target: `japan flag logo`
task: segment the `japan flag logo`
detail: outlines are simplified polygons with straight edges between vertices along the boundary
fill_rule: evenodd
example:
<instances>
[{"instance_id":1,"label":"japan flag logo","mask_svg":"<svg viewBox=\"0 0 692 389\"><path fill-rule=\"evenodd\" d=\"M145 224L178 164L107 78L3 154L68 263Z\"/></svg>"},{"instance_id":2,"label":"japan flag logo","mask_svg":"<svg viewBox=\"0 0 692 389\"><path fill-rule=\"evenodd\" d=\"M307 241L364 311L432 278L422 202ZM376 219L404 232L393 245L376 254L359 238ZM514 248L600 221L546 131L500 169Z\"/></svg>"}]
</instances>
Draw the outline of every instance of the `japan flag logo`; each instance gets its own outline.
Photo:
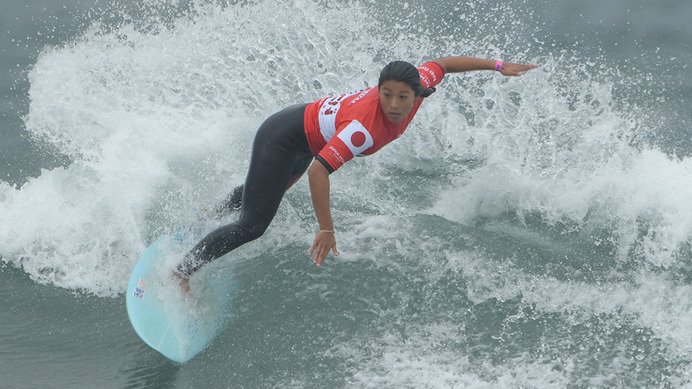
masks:
<instances>
[{"instance_id":1,"label":"japan flag logo","mask_svg":"<svg viewBox=\"0 0 692 389\"><path fill-rule=\"evenodd\" d=\"M356 120L354 120L340 132L337 135L344 143L347 146L354 156L358 156L369 148L373 146L374 142L372 136L362 124Z\"/></svg>"}]
</instances>

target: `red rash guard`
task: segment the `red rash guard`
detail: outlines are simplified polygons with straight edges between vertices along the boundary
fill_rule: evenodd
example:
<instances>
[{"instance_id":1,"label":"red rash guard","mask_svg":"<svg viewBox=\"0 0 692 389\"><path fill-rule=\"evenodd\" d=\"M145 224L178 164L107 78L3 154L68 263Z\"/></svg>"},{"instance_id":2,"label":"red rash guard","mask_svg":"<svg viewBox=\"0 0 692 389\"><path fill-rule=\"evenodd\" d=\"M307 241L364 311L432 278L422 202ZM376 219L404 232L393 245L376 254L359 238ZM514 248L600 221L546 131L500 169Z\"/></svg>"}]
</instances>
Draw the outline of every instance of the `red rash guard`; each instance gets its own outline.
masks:
<instances>
[{"instance_id":1,"label":"red rash guard","mask_svg":"<svg viewBox=\"0 0 692 389\"><path fill-rule=\"evenodd\" d=\"M423 101L422 97L417 98L410 113L402 122L395 124L388 120L381 108L377 86L363 90L338 96L327 97L310 104L306 107L304 115L304 127L309 146L313 155L324 164L331 173L356 156L371 155L403 134ZM418 68L422 86L426 88L431 88L439 84L445 74L441 66L433 62L427 62Z\"/></svg>"}]
</instances>

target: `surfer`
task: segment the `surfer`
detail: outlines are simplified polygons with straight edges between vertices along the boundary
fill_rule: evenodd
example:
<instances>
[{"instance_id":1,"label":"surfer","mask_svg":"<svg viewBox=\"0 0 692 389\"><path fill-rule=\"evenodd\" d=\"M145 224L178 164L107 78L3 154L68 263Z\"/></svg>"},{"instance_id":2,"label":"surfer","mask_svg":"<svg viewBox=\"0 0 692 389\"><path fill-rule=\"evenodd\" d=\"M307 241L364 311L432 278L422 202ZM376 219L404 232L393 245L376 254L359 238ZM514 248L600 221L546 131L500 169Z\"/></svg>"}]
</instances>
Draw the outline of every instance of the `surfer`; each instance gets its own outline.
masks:
<instances>
[{"instance_id":1,"label":"surfer","mask_svg":"<svg viewBox=\"0 0 692 389\"><path fill-rule=\"evenodd\" d=\"M316 266L321 266L330 251L338 256L334 226L329 205L330 189L329 175L355 156L371 155L401 135L413 118L424 99L431 95L446 74L482 70L494 70L505 76L517 76L538 66L460 56L439 58L417 67L403 61L391 62L382 69L377 86L356 92L324 98L309 104L294 105L272 115L260 126L253 143L251 160L245 184L235 189L221 206L221 210L240 209L238 221L215 229L193 247L176 269L176 275L185 289L189 288L187 281L192 274L204 265L242 245L259 237L265 232L276 213L285 192L307 171L311 196L319 228L308 252Z\"/></svg>"}]
</instances>

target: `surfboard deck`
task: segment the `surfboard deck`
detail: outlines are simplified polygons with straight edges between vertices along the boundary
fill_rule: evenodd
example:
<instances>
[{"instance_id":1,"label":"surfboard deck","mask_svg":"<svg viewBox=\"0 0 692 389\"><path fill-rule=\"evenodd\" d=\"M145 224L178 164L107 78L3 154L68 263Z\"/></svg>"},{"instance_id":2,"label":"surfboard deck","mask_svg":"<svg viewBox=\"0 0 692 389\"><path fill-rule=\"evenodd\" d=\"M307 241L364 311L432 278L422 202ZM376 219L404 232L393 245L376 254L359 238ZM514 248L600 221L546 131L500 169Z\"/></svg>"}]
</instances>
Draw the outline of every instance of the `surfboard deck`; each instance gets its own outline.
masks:
<instances>
[{"instance_id":1,"label":"surfboard deck","mask_svg":"<svg viewBox=\"0 0 692 389\"><path fill-rule=\"evenodd\" d=\"M230 308L232 281L227 273L222 277L210 277L208 272L196 273L191 282L191 291L187 293L183 292L172 275L172 271L177 263L189 248L184 236L180 234L160 237L144 251L131 273L126 296L126 303L129 319L135 331L144 342L167 358L175 362L184 363L192 359L206 348L223 328L230 316Z\"/></svg>"}]
</instances>

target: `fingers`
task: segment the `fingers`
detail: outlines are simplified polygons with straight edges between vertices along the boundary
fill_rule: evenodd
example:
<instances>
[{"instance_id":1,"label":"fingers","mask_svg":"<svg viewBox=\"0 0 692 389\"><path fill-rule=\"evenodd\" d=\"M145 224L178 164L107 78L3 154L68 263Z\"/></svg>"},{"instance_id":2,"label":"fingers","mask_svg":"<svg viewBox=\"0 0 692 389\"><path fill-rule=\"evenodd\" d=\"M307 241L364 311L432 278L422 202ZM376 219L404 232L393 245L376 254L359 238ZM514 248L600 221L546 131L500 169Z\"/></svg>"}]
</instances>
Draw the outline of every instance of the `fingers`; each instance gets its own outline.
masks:
<instances>
[{"instance_id":1,"label":"fingers","mask_svg":"<svg viewBox=\"0 0 692 389\"><path fill-rule=\"evenodd\" d=\"M321 266L325 259L331 250L335 256L338 256L338 252L336 246L336 241L333 235L333 233L329 234L324 234L318 233L311 247L308 251L308 255L313 255L313 261L317 266Z\"/></svg>"},{"instance_id":2,"label":"fingers","mask_svg":"<svg viewBox=\"0 0 692 389\"><path fill-rule=\"evenodd\" d=\"M529 71L538 67L538 65L533 64L527 65L512 63L504 63L500 73L506 76L521 76L523 72Z\"/></svg>"},{"instance_id":3,"label":"fingers","mask_svg":"<svg viewBox=\"0 0 692 389\"><path fill-rule=\"evenodd\" d=\"M317 250L314 254L313 259L313 263L319 267L320 267L326 258L327 255L329 251L328 249L326 250Z\"/></svg>"},{"instance_id":4,"label":"fingers","mask_svg":"<svg viewBox=\"0 0 692 389\"><path fill-rule=\"evenodd\" d=\"M322 247L322 248L315 251L313 258L313 262L319 267L321 266L326 259L327 256L330 250L334 253L335 256L338 256L338 253L336 249L336 245L334 243L334 246L329 247Z\"/></svg>"}]
</instances>

